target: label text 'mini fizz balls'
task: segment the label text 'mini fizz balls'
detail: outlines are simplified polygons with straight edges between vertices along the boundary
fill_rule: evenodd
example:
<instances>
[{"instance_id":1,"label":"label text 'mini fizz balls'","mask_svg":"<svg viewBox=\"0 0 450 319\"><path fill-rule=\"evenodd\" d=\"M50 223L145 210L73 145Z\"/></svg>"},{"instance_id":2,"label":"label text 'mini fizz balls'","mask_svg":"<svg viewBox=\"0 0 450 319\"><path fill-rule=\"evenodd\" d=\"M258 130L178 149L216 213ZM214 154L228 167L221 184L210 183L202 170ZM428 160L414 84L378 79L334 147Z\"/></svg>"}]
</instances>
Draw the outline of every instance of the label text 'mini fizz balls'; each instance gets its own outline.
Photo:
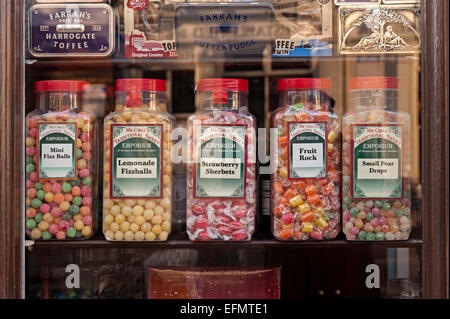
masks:
<instances>
[{"instance_id":1,"label":"label text 'mini fizz balls'","mask_svg":"<svg viewBox=\"0 0 450 319\"><path fill-rule=\"evenodd\" d=\"M408 178L410 174L410 115L397 110L398 79L391 77L359 77L350 80L351 107L343 119L343 190L343 230L348 240L408 240L411 229L411 188Z\"/></svg>"},{"instance_id":2,"label":"label text 'mini fizz balls'","mask_svg":"<svg viewBox=\"0 0 450 319\"><path fill-rule=\"evenodd\" d=\"M277 129L278 137L278 146L277 151L278 165L277 170L272 176L272 232L276 239L283 240L319 240L334 239L340 231L340 157L339 124L337 115L333 112L334 102L328 94L331 89L331 80L318 78L295 78L278 80L278 88L280 95L280 106L273 114L273 127Z\"/></svg>"},{"instance_id":3,"label":"label text 'mini fizz balls'","mask_svg":"<svg viewBox=\"0 0 450 319\"><path fill-rule=\"evenodd\" d=\"M95 119L93 115L87 112L81 112L82 91L87 82L79 81L54 80L35 82L36 104L37 108L26 116L26 137L25 164L26 178L25 182L26 192L26 232L29 238L34 240L65 239L86 239L93 235L96 224L96 180L95 180L97 165L95 130Z\"/></svg>"},{"instance_id":4,"label":"label text 'mini fizz balls'","mask_svg":"<svg viewBox=\"0 0 450 319\"><path fill-rule=\"evenodd\" d=\"M171 147L170 134L175 119L166 111L166 81L153 79L118 79L116 83L116 107L114 112L105 117L104 124L104 177L103 200L103 232L107 240L126 241L143 241L166 240L171 230L172 204L172 163L170 157Z\"/></svg>"},{"instance_id":5,"label":"label text 'mini fizz balls'","mask_svg":"<svg viewBox=\"0 0 450 319\"><path fill-rule=\"evenodd\" d=\"M188 125L190 149L190 160L187 166L187 230L190 240L196 241L225 240L250 240L255 229L256 193L256 125L254 116L248 112L248 81L240 79L219 79L202 79L197 83L198 106L196 112L188 118Z\"/></svg>"}]
</instances>

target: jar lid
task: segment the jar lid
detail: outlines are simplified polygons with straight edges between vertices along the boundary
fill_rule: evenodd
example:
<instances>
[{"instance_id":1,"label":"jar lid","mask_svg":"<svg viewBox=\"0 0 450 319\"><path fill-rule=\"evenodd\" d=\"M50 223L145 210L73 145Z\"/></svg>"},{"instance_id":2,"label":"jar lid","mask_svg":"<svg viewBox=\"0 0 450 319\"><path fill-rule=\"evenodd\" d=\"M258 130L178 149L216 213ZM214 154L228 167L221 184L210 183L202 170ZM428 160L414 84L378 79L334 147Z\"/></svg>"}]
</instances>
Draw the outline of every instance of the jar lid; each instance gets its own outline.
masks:
<instances>
[{"instance_id":1,"label":"jar lid","mask_svg":"<svg viewBox=\"0 0 450 319\"><path fill-rule=\"evenodd\" d=\"M210 91L229 91L248 92L248 81L243 79L221 78L211 78L209 79L201 79L198 81L196 90L199 92Z\"/></svg>"},{"instance_id":2,"label":"jar lid","mask_svg":"<svg viewBox=\"0 0 450 319\"><path fill-rule=\"evenodd\" d=\"M116 79L115 92L128 91L155 91L166 92L166 80L154 79L132 78L127 78L123 79Z\"/></svg>"},{"instance_id":3,"label":"jar lid","mask_svg":"<svg viewBox=\"0 0 450 319\"><path fill-rule=\"evenodd\" d=\"M54 91L65 92L79 92L83 91L84 86L90 83L86 81L64 80L49 80L45 81L39 81L35 82L35 93L44 92L50 92Z\"/></svg>"},{"instance_id":4,"label":"jar lid","mask_svg":"<svg viewBox=\"0 0 450 319\"><path fill-rule=\"evenodd\" d=\"M350 91L354 90L377 89L398 89L398 79L394 77L376 76L371 77L359 77L351 78L349 83Z\"/></svg>"},{"instance_id":5,"label":"jar lid","mask_svg":"<svg viewBox=\"0 0 450 319\"><path fill-rule=\"evenodd\" d=\"M277 84L278 90L299 89L310 89L327 90L331 90L332 86L332 82L331 79L325 78L289 78L287 79L282 79L278 80Z\"/></svg>"}]
</instances>

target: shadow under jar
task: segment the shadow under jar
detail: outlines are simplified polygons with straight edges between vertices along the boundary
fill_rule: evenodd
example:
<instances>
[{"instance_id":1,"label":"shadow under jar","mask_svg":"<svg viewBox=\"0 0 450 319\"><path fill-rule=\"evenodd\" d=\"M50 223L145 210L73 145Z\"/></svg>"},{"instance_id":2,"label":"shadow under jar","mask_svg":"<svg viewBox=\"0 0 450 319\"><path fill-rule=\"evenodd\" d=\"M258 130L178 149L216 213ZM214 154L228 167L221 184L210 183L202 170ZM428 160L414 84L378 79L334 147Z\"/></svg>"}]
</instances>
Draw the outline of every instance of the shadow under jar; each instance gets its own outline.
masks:
<instances>
[{"instance_id":1,"label":"shadow under jar","mask_svg":"<svg viewBox=\"0 0 450 319\"><path fill-rule=\"evenodd\" d=\"M255 229L256 193L256 119L248 110L248 81L240 79L202 79L197 83L198 107L195 113L188 118L190 157L187 167L187 232L191 241L230 240L242 241L250 240Z\"/></svg>"},{"instance_id":2,"label":"shadow under jar","mask_svg":"<svg viewBox=\"0 0 450 319\"><path fill-rule=\"evenodd\" d=\"M35 240L68 240L85 239L91 237L94 233L97 221L96 214L96 176L98 161L96 154L97 146L95 142L96 128L95 116L87 112L81 112L82 91L87 82L63 80L37 81L35 87L37 109L29 113L26 118L25 180L26 184L26 233L29 238Z\"/></svg>"},{"instance_id":3,"label":"shadow under jar","mask_svg":"<svg viewBox=\"0 0 450 319\"><path fill-rule=\"evenodd\" d=\"M334 102L327 92L331 89L331 80L318 78L294 78L278 80L278 88L280 95L280 107L274 111L272 127L276 128L278 136L278 147L275 154L278 161L277 171L271 176L272 181L271 212L272 233L277 240L328 240L336 238L340 230L340 157L339 124L338 116L333 112Z\"/></svg>"},{"instance_id":4,"label":"shadow under jar","mask_svg":"<svg viewBox=\"0 0 450 319\"><path fill-rule=\"evenodd\" d=\"M142 241L167 240L171 230L173 188L172 177L172 165L170 154L172 147L170 136L174 121L173 116L166 112L166 81L151 79L118 79L116 83L116 107L114 112L105 117L104 124L104 135L105 139L104 152L103 224L103 232L107 240L116 241Z\"/></svg>"},{"instance_id":5,"label":"shadow under jar","mask_svg":"<svg viewBox=\"0 0 450 319\"><path fill-rule=\"evenodd\" d=\"M343 230L348 240L408 240L411 229L411 188L408 177L410 173L410 118L409 114L397 110L398 79L391 77L361 77L350 79L350 92L352 104L350 110L343 118Z\"/></svg>"}]
</instances>

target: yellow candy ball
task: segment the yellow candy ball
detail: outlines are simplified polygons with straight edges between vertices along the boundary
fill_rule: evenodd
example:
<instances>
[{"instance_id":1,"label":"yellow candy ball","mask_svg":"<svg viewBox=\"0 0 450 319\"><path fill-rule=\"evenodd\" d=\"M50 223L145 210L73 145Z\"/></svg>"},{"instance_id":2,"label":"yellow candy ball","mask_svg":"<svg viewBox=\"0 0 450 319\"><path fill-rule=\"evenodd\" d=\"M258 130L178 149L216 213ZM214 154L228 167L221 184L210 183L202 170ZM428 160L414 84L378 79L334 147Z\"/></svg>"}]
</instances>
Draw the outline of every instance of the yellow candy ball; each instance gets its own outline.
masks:
<instances>
[{"instance_id":1,"label":"yellow candy ball","mask_svg":"<svg viewBox=\"0 0 450 319\"><path fill-rule=\"evenodd\" d=\"M124 233L120 231L116 231L118 232L115 232L114 237L115 240L123 240L124 238Z\"/></svg>"},{"instance_id":2,"label":"yellow candy ball","mask_svg":"<svg viewBox=\"0 0 450 319\"><path fill-rule=\"evenodd\" d=\"M43 220L49 223L50 223L54 220L53 216L49 213L47 213L43 215Z\"/></svg>"},{"instance_id":3,"label":"yellow candy ball","mask_svg":"<svg viewBox=\"0 0 450 319\"><path fill-rule=\"evenodd\" d=\"M132 208L129 206L123 206L121 211L124 216L130 216L132 212Z\"/></svg>"},{"instance_id":4,"label":"yellow candy ball","mask_svg":"<svg viewBox=\"0 0 450 319\"><path fill-rule=\"evenodd\" d=\"M92 230L91 226L84 226L84 227L81 232L84 237L90 237L92 234Z\"/></svg>"},{"instance_id":5,"label":"yellow candy ball","mask_svg":"<svg viewBox=\"0 0 450 319\"><path fill-rule=\"evenodd\" d=\"M104 235L107 240L113 240L114 238L114 232L110 231L112 230L106 230L108 231L104 232Z\"/></svg>"},{"instance_id":6,"label":"yellow candy ball","mask_svg":"<svg viewBox=\"0 0 450 319\"><path fill-rule=\"evenodd\" d=\"M59 206L59 208L63 211L67 211L69 209L70 205L70 203L66 201L62 202Z\"/></svg>"},{"instance_id":7,"label":"yellow candy ball","mask_svg":"<svg viewBox=\"0 0 450 319\"><path fill-rule=\"evenodd\" d=\"M132 223L130 226L130 230L133 232L135 232L139 231L139 227L136 223Z\"/></svg>"},{"instance_id":8,"label":"yellow candy ball","mask_svg":"<svg viewBox=\"0 0 450 319\"><path fill-rule=\"evenodd\" d=\"M121 208L117 205L113 205L115 206L111 207L110 211L111 215L116 216L121 212Z\"/></svg>"},{"instance_id":9,"label":"yellow candy ball","mask_svg":"<svg viewBox=\"0 0 450 319\"><path fill-rule=\"evenodd\" d=\"M133 210L133 214L137 215L138 216L143 214L144 210L144 208L142 206L138 205L136 206L134 206Z\"/></svg>"},{"instance_id":10,"label":"yellow candy ball","mask_svg":"<svg viewBox=\"0 0 450 319\"><path fill-rule=\"evenodd\" d=\"M159 234L158 238L162 241L166 241L168 237L168 232L164 231L163 231Z\"/></svg>"},{"instance_id":11,"label":"yellow candy ball","mask_svg":"<svg viewBox=\"0 0 450 319\"><path fill-rule=\"evenodd\" d=\"M159 235L160 234L162 230L161 225L154 225L152 228L152 232L156 234L157 235Z\"/></svg>"},{"instance_id":12,"label":"yellow candy ball","mask_svg":"<svg viewBox=\"0 0 450 319\"><path fill-rule=\"evenodd\" d=\"M162 224L162 229L165 231L169 232L171 228L171 223L167 221L164 221Z\"/></svg>"},{"instance_id":13,"label":"yellow candy ball","mask_svg":"<svg viewBox=\"0 0 450 319\"><path fill-rule=\"evenodd\" d=\"M156 205L155 201L153 200L147 200L145 203L145 208L150 209L154 209Z\"/></svg>"},{"instance_id":14,"label":"yellow candy ball","mask_svg":"<svg viewBox=\"0 0 450 319\"><path fill-rule=\"evenodd\" d=\"M49 223L45 221L41 221L38 225L38 229L42 232L46 231L49 227Z\"/></svg>"},{"instance_id":15,"label":"yellow candy ball","mask_svg":"<svg viewBox=\"0 0 450 319\"><path fill-rule=\"evenodd\" d=\"M108 215L104 216L103 222L108 225L109 225L114 222L114 217L111 215Z\"/></svg>"},{"instance_id":16,"label":"yellow candy ball","mask_svg":"<svg viewBox=\"0 0 450 319\"><path fill-rule=\"evenodd\" d=\"M135 223L139 225L141 225L145 223L145 218L142 216L137 216L135 220Z\"/></svg>"},{"instance_id":17,"label":"yellow candy ball","mask_svg":"<svg viewBox=\"0 0 450 319\"><path fill-rule=\"evenodd\" d=\"M143 214L143 216L145 219L146 220L151 220L153 218L154 214L153 210L151 209L146 209Z\"/></svg>"},{"instance_id":18,"label":"yellow candy ball","mask_svg":"<svg viewBox=\"0 0 450 319\"><path fill-rule=\"evenodd\" d=\"M120 224L120 230L124 232L125 232L129 231L130 227L130 223L128 221L124 221L124 222Z\"/></svg>"},{"instance_id":19,"label":"yellow candy ball","mask_svg":"<svg viewBox=\"0 0 450 319\"><path fill-rule=\"evenodd\" d=\"M151 231L152 227L153 226L149 223L145 223L141 226L141 230L144 232L148 232Z\"/></svg>"},{"instance_id":20,"label":"yellow candy ball","mask_svg":"<svg viewBox=\"0 0 450 319\"><path fill-rule=\"evenodd\" d=\"M140 231L138 231L137 233L136 231L134 238L135 236L135 240L140 241L144 240L145 239L145 235L144 232Z\"/></svg>"},{"instance_id":21,"label":"yellow candy ball","mask_svg":"<svg viewBox=\"0 0 450 319\"><path fill-rule=\"evenodd\" d=\"M128 231L124 233L124 239L128 241L130 241L134 240L134 233L130 231Z\"/></svg>"},{"instance_id":22,"label":"yellow candy ball","mask_svg":"<svg viewBox=\"0 0 450 319\"><path fill-rule=\"evenodd\" d=\"M152 224L155 225L161 224L162 221L162 217L158 215L154 216L151 220Z\"/></svg>"},{"instance_id":23,"label":"yellow candy ball","mask_svg":"<svg viewBox=\"0 0 450 319\"><path fill-rule=\"evenodd\" d=\"M31 232L31 238L33 239L37 239L41 238L42 233L38 228L34 228Z\"/></svg>"},{"instance_id":24,"label":"yellow candy ball","mask_svg":"<svg viewBox=\"0 0 450 319\"><path fill-rule=\"evenodd\" d=\"M153 232L147 232L145 235L145 239L149 241L151 241L155 240L156 236Z\"/></svg>"},{"instance_id":25,"label":"yellow candy ball","mask_svg":"<svg viewBox=\"0 0 450 319\"><path fill-rule=\"evenodd\" d=\"M115 223L110 224L110 227L111 231L115 232L119 231L120 227L119 224L118 224L114 222Z\"/></svg>"},{"instance_id":26,"label":"yellow candy ball","mask_svg":"<svg viewBox=\"0 0 450 319\"><path fill-rule=\"evenodd\" d=\"M123 223L125 220L125 216L121 214L117 215L115 218L115 222L119 224Z\"/></svg>"},{"instance_id":27,"label":"yellow candy ball","mask_svg":"<svg viewBox=\"0 0 450 319\"><path fill-rule=\"evenodd\" d=\"M74 227L77 231L81 231L84 227L84 224L82 220L78 220L74 222Z\"/></svg>"}]
</instances>

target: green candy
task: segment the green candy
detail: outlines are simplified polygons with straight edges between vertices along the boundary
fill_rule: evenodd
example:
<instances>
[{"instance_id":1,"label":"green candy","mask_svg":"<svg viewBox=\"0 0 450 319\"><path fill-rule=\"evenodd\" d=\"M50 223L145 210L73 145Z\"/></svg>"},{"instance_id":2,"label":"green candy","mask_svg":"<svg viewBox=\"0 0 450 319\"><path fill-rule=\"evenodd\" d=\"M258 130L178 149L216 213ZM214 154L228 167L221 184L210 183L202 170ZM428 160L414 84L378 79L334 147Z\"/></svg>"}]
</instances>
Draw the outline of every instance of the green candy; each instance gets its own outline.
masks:
<instances>
[{"instance_id":1,"label":"green candy","mask_svg":"<svg viewBox=\"0 0 450 319\"><path fill-rule=\"evenodd\" d=\"M384 240L385 238L385 234L382 232L377 232L375 238L376 236L376 240Z\"/></svg>"},{"instance_id":2,"label":"green candy","mask_svg":"<svg viewBox=\"0 0 450 319\"><path fill-rule=\"evenodd\" d=\"M41 222L43 219L43 214L41 213L37 213L34 218L34 220L35 220L37 224Z\"/></svg>"},{"instance_id":3,"label":"green candy","mask_svg":"<svg viewBox=\"0 0 450 319\"><path fill-rule=\"evenodd\" d=\"M42 202L38 198L34 198L31 203L32 207L35 208L39 208Z\"/></svg>"},{"instance_id":4,"label":"green candy","mask_svg":"<svg viewBox=\"0 0 450 319\"><path fill-rule=\"evenodd\" d=\"M77 197L74 197L72 201L73 205L80 206L82 203L82 198L79 196L75 196Z\"/></svg>"},{"instance_id":5,"label":"green candy","mask_svg":"<svg viewBox=\"0 0 450 319\"><path fill-rule=\"evenodd\" d=\"M28 219L26 222L26 227L29 229L33 229L37 227L37 224L35 220L33 219Z\"/></svg>"},{"instance_id":6,"label":"green candy","mask_svg":"<svg viewBox=\"0 0 450 319\"><path fill-rule=\"evenodd\" d=\"M390 210L391 208L391 207L390 203L387 203L387 202L382 205L383 210Z\"/></svg>"},{"instance_id":7,"label":"green candy","mask_svg":"<svg viewBox=\"0 0 450 319\"><path fill-rule=\"evenodd\" d=\"M43 190L39 190L36 194L36 197L40 200L42 201L44 199L45 193Z\"/></svg>"},{"instance_id":8,"label":"green candy","mask_svg":"<svg viewBox=\"0 0 450 319\"><path fill-rule=\"evenodd\" d=\"M29 163L33 164L34 159L32 158L34 157L27 156L26 159L26 164L31 164Z\"/></svg>"},{"instance_id":9,"label":"green candy","mask_svg":"<svg viewBox=\"0 0 450 319\"><path fill-rule=\"evenodd\" d=\"M42 239L47 240L51 239L52 235L49 231L44 231L42 234Z\"/></svg>"},{"instance_id":10,"label":"green candy","mask_svg":"<svg viewBox=\"0 0 450 319\"><path fill-rule=\"evenodd\" d=\"M366 240L372 241L375 240L376 237L374 233L370 232L368 234L367 232Z\"/></svg>"},{"instance_id":11,"label":"green candy","mask_svg":"<svg viewBox=\"0 0 450 319\"><path fill-rule=\"evenodd\" d=\"M77 149L77 159L80 159L81 158L83 153L81 149Z\"/></svg>"},{"instance_id":12,"label":"green candy","mask_svg":"<svg viewBox=\"0 0 450 319\"><path fill-rule=\"evenodd\" d=\"M43 188L43 184L39 182L37 182L34 184L34 188L37 190L41 190Z\"/></svg>"},{"instance_id":13,"label":"green candy","mask_svg":"<svg viewBox=\"0 0 450 319\"><path fill-rule=\"evenodd\" d=\"M304 109L304 104L302 103L297 103L293 105L292 104L292 108L297 111L300 111Z\"/></svg>"},{"instance_id":14,"label":"green candy","mask_svg":"<svg viewBox=\"0 0 450 319\"><path fill-rule=\"evenodd\" d=\"M74 236L75 238L76 233L76 229L72 227L69 227L66 232L67 237L73 238Z\"/></svg>"},{"instance_id":15,"label":"green candy","mask_svg":"<svg viewBox=\"0 0 450 319\"><path fill-rule=\"evenodd\" d=\"M360 231L358 235L358 238L361 240L366 240L367 238L367 233L364 231Z\"/></svg>"},{"instance_id":16,"label":"green candy","mask_svg":"<svg viewBox=\"0 0 450 319\"><path fill-rule=\"evenodd\" d=\"M92 179L89 175L88 177L85 177L82 181L83 185L90 185L92 181Z\"/></svg>"},{"instance_id":17,"label":"green candy","mask_svg":"<svg viewBox=\"0 0 450 319\"><path fill-rule=\"evenodd\" d=\"M81 238L82 236L82 235L81 231L77 231L75 237L77 238Z\"/></svg>"},{"instance_id":18,"label":"green candy","mask_svg":"<svg viewBox=\"0 0 450 319\"><path fill-rule=\"evenodd\" d=\"M366 214L366 219L369 221L373 219L374 218L374 214L371 212L370 212Z\"/></svg>"},{"instance_id":19,"label":"green candy","mask_svg":"<svg viewBox=\"0 0 450 319\"><path fill-rule=\"evenodd\" d=\"M354 207L350 209L350 212L353 217L356 217L359 211L356 207Z\"/></svg>"},{"instance_id":20,"label":"green candy","mask_svg":"<svg viewBox=\"0 0 450 319\"><path fill-rule=\"evenodd\" d=\"M68 212L66 212L61 215L61 216L63 220L70 220L72 219L72 215Z\"/></svg>"},{"instance_id":21,"label":"green candy","mask_svg":"<svg viewBox=\"0 0 450 319\"><path fill-rule=\"evenodd\" d=\"M26 173L29 174L30 174L35 171L35 165L31 163L30 163L26 165Z\"/></svg>"},{"instance_id":22,"label":"green candy","mask_svg":"<svg viewBox=\"0 0 450 319\"><path fill-rule=\"evenodd\" d=\"M76 215L78 214L80 209L79 207L75 205L71 205L69 209L70 214L72 215Z\"/></svg>"},{"instance_id":23,"label":"green candy","mask_svg":"<svg viewBox=\"0 0 450 319\"><path fill-rule=\"evenodd\" d=\"M72 186L76 186L80 185L80 179L77 178L76 180L70 181L70 183Z\"/></svg>"},{"instance_id":24,"label":"green candy","mask_svg":"<svg viewBox=\"0 0 450 319\"><path fill-rule=\"evenodd\" d=\"M351 200L349 197L345 197L344 200L344 204L346 205L350 205L352 201Z\"/></svg>"},{"instance_id":25,"label":"green candy","mask_svg":"<svg viewBox=\"0 0 450 319\"><path fill-rule=\"evenodd\" d=\"M383 205L382 201L375 201L374 204L375 207L381 208Z\"/></svg>"},{"instance_id":26,"label":"green candy","mask_svg":"<svg viewBox=\"0 0 450 319\"><path fill-rule=\"evenodd\" d=\"M395 214L397 216L395 217L399 217L403 216L404 213L403 210L399 210L401 209L397 210Z\"/></svg>"},{"instance_id":27,"label":"green candy","mask_svg":"<svg viewBox=\"0 0 450 319\"><path fill-rule=\"evenodd\" d=\"M65 182L66 183L63 183L61 187L63 192L66 193L70 192L72 187L69 183Z\"/></svg>"}]
</instances>

